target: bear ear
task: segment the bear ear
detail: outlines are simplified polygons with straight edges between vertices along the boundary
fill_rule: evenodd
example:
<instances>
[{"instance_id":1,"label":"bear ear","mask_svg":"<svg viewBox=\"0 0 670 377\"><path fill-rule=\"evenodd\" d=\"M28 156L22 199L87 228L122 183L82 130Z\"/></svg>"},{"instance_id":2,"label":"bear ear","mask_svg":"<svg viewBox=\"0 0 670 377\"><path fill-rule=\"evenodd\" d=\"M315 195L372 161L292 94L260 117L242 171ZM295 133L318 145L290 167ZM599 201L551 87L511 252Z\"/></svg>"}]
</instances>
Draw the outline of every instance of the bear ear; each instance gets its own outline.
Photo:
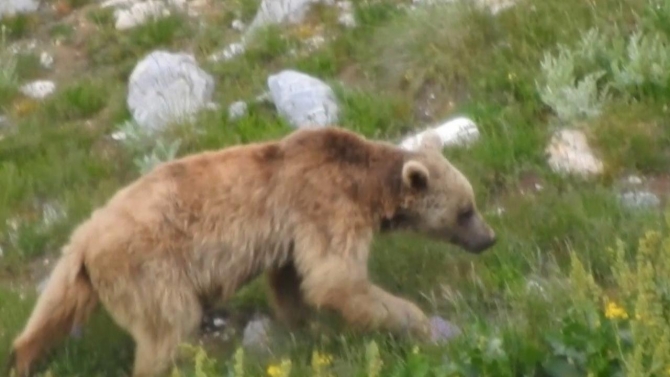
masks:
<instances>
[{"instance_id":1,"label":"bear ear","mask_svg":"<svg viewBox=\"0 0 670 377\"><path fill-rule=\"evenodd\" d=\"M422 190L428 187L429 174L428 169L422 163L412 160L406 162L403 166L402 173L402 178L403 182L407 187L418 190Z\"/></svg>"},{"instance_id":2,"label":"bear ear","mask_svg":"<svg viewBox=\"0 0 670 377\"><path fill-rule=\"evenodd\" d=\"M431 150L442 151L443 147L442 141L439 135L433 130L428 131L422 136L420 144L420 148L424 150Z\"/></svg>"}]
</instances>

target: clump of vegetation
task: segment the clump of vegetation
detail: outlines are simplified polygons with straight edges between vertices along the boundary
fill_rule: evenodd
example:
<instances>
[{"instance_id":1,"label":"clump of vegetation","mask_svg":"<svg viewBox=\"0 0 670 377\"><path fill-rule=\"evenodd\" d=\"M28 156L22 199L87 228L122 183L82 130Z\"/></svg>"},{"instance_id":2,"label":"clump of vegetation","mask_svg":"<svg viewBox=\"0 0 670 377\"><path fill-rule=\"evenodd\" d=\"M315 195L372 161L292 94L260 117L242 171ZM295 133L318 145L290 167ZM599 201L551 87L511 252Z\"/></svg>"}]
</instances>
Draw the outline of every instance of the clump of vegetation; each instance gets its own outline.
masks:
<instances>
[{"instance_id":1,"label":"clump of vegetation","mask_svg":"<svg viewBox=\"0 0 670 377\"><path fill-rule=\"evenodd\" d=\"M0 28L0 102L5 106L1 106L0 108L6 107L18 90L17 60L14 54L9 51L7 43L7 29L3 24Z\"/></svg>"}]
</instances>

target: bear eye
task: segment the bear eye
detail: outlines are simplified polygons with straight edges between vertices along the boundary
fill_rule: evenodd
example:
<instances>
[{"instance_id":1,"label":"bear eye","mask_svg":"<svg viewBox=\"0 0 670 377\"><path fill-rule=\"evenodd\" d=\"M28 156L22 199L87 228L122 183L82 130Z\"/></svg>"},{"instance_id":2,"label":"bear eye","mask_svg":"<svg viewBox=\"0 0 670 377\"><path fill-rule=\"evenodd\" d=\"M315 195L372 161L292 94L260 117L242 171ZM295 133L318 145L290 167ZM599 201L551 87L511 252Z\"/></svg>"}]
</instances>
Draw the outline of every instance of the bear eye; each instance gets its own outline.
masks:
<instances>
[{"instance_id":1,"label":"bear eye","mask_svg":"<svg viewBox=\"0 0 670 377\"><path fill-rule=\"evenodd\" d=\"M466 222L472 217L474 213L474 209L471 207L467 207L459 212L458 217L457 215L457 220L459 224L462 224Z\"/></svg>"}]
</instances>

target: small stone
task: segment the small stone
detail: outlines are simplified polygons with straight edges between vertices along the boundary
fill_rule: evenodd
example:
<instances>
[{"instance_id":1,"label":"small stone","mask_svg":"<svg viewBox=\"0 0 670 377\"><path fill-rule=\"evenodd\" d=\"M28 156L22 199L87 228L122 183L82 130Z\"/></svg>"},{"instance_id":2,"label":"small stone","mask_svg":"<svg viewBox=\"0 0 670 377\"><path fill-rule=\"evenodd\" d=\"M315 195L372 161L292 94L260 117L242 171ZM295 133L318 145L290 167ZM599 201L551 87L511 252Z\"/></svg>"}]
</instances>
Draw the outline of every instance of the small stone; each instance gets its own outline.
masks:
<instances>
[{"instance_id":1,"label":"small stone","mask_svg":"<svg viewBox=\"0 0 670 377\"><path fill-rule=\"evenodd\" d=\"M312 52L318 49L324 45L326 41L324 37L321 35L315 35L305 40L305 44L307 45L307 51Z\"/></svg>"},{"instance_id":2,"label":"small stone","mask_svg":"<svg viewBox=\"0 0 670 377\"><path fill-rule=\"evenodd\" d=\"M3 115L0 115L0 129L8 127L11 125L10 121L8 117Z\"/></svg>"},{"instance_id":3,"label":"small stone","mask_svg":"<svg viewBox=\"0 0 670 377\"><path fill-rule=\"evenodd\" d=\"M40 294L43 292L49 280L50 276L50 275L42 279L38 284L36 288L37 293Z\"/></svg>"},{"instance_id":4,"label":"small stone","mask_svg":"<svg viewBox=\"0 0 670 377\"><path fill-rule=\"evenodd\" d=\"M215 317L212 322L214 327L218 328L222 327L226 325L226 321L223 318Z\"/></svg>"},{"instance_id":5,"label":"small stone","mask_svg":"<svg viewBox=\"0 0 670 377\"><path fill-rule=\"evenodd\" d=\"M642 178L639 177L634 175L633 175L626 177L625 181L629 184L632 185L641 185L643 182Z\"/></svg>"},{"instance_id":6,"label":"small stone","mask_svg":"<svg viewBox=\"0 0 670 377\"><path fill-rule=\"evenodd\" d=\"M272 103L273 100L270 92L268 91L256 96L254 100L258 103Z\"/></svg>"},{"instance_id":7,"label":"small stone","mask_svg":"<svg viewBox=\"0 0 670 377\"><path fill-rule=\"evenodd\" d=\"M246 25L241 20L237 19L236 19L232 22L231 27L235 30L241 32L245 29Z\"/></svg>"},{"instance_id":8,"label":"small stone","mask_svg":"<svg viewBox=\"0 0 670 377\"><path fill-rule=\"evenodd\" d=\"M237 42L229 45L222 51L213 54L209 56L209 60L214 62L225 61L231 60L233 58L244 53L246 49L243 43Z\"/></svg>"},{"instance_id":9,"label":"small stone","mask_svg":"<svg viewBox=\"0 0 670 377\"><path fill-rule=\"evenodd\" d=\"M245 115L247 112L248 108L247 104L243 101L237 101L230 105L228 109L229 119L234 120L238 119Z\"/></svg>"},{"instance_id":10,"label":"small stone","mask_svg":"<svg viewBox=\"0 0 670 377\"><path fill-rule=\"evenodd\" d=\"M427 129L418 134L405 138L400 144L401 147L408 150L413 150L419 146L423 138L430 132L435 132L444 146L457 146L455 145L465 146L469 145L478 139L480 135L479 131L475 123L469 119L464 117L460 117L446 122L436 127Z\"/></svg>"},{"instance_id":11,"label":"small stone","mask_svg":"<svg viewBox=\"0 0 670 377\"><path fill-rule=\"evenodd\" d=\"M555 134L546 150L549 156L548 162L551 168L556 172L577 174L583 176L598 174L602 173L604 167L602 162L594 156L588 144L586 136L581 131L577 130L563 129Z\"/></svg>"},{"instance_id":12,"label":"small stone","mask_svg":"<svg viewBox=\"0 0 670 377\"><path fill-rule=\"evenodd\" d=\"M53 66L54 59L50 54L46 52L42 52L40 55L40 63L43 67L47 69L51 69Z\"/></svg>"},{"instance_id":13,"label":"small stone","mask_svg":"<svg viewBox=\"0 0 670 377\"><path fill-rule=\"evenodd\" d=\"M437 343L450 340L457 336L461 334L461 331L458 327L438 316L434 316L430 318L431 334L431 340Z\"/></svg>"},{"instance_id":14,"label":"small stone","mask_svg":"<svg viewBox=\"0 0 670 377\"><path fill-rule=\"evenodd\" d=\"M269 334L270 320L266 317L259 317L249 321L243 332L243 338L242 343L245 348L254 348L267 346L269 341Z\"/></svg>"},{"instance_id":15,"label":"small stone","mask_svg":"<svg viewBox=\"0 0 670 377\"><path fill-rule=\"evenodd\" d=\"M206 104L204 108L208 110L215 111L219 110L220 107L219 104L218 104L214 102L210 102Z\"/></svg>"},{"instance_id":16,"label":"small stone","mask_svg":"<svg viewBox=\"0 0 670 377\"><path fill-rule=\"evenodd\" d=\"M337 4L339 9L340 13L338 17L338 23L348 28L353 28L357 25L353 10L353 4L349 1L342 1Z\"/></svg>"},{"instance_id":17,"label":"small stone","mask_svg":"<svg viewBox=\"0 0 670 377\"><path fill-rule=\"evenodd\" d=\"M21 93L22 93L28 97L35 99L42 99L52 94L55 90L55 83L51 81L45 80L39 80L23 85L20 89Z\"/></svg>"},{"instance_id":18,"label":"small stone","mask_svg":"<svg viewBox=\"0 0 670 377\"><path fill-rule=\"evenodd\" d=\"M654 194L650 192L646 191L632 191L621 194L619 198L621 202L625 207L633 209L643 209L659 207L661 203L659 198Z\"/></svg>"},{"instance_id":19,"label":"small stone","mask_svg":"<svg viewBox=\"0 0 670 377\"><path fill-rule=\"evenodd\" d=\"M111 138L114 140L118 141L122 141L127 139L127 134L123 131L116 131L111 134Z\"/></svg>"}]
</instances>

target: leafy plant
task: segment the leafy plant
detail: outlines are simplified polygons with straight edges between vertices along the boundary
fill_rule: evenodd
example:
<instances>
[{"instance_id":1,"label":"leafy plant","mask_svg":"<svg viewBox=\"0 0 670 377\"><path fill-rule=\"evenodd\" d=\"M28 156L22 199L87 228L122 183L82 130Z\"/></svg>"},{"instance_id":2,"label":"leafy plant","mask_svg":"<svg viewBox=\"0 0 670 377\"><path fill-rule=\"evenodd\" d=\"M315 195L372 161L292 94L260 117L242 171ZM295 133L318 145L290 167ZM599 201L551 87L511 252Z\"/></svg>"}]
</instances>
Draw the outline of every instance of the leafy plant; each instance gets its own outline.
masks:
<instances>
[{"instance_id":1,"label":"leafy plant","mask_svg":"<svg viewBox=\"0 0 670 377\"><path fill-rule=\"evenodd\" d=\"M599 116L604 105L608 98L607 89L599 90L598 81L606 74L602 70L590 73L578 81L575 76L575 53L561 46L557 56L546 53L540 65L543 76L542 84L537 84L540 97L545 104L551 107L561 121L569 124L575 121L592 118Z\"/></svg>"}]
</instances>

